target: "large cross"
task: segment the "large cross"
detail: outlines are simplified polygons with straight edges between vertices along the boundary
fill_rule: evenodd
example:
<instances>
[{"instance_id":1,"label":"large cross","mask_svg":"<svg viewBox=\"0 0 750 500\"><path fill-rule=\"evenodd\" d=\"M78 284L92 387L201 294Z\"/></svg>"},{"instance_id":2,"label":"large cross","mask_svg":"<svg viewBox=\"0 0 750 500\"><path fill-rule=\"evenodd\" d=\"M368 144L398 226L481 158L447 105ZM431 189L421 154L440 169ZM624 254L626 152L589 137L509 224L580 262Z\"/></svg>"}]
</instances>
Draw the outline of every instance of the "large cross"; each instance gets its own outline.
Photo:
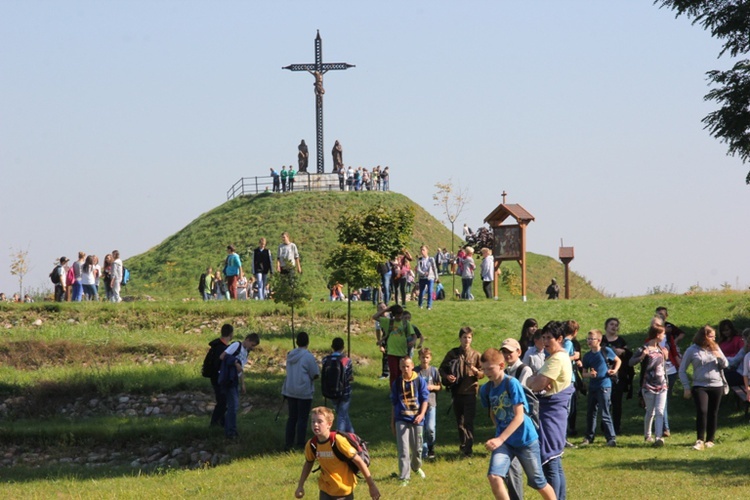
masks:
<instances>
[{"instance_id":1,"label":"large cross","mask_svg":"<svg viewBox=\"0 0 750 500\"><path fill-rule=\"evenodd\" d=\"M325 91L323 87L323 74L330 70L344 70L356 66L348 63L322 63L322 40L318 31L315 40L315 63L299 64L294 64L281 68L293 71L309 71L315 78L314 84L316 100L316 130L317 152L317 173L320 174L324 173L324 147L323 124L323 95Z\"/></svg>"}]
</instances>

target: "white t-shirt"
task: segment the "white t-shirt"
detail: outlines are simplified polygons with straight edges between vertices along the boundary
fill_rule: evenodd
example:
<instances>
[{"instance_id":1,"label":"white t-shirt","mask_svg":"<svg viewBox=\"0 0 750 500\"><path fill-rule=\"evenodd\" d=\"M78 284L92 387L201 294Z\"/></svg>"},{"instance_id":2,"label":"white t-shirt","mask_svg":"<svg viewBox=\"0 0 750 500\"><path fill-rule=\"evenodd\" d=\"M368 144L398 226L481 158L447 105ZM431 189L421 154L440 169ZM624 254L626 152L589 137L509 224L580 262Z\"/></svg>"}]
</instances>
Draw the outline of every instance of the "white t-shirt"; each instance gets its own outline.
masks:
<instances>
[{"instance_id":1,"label":"white t-shirt","mask_svg":"<svg viewBox=\"0 0 750 500\"><path fill-rule=\"evenodd\" d=\"M95 268L93 265L87 270L85 265L81 267L81 281L82 285L94 285L96 281L95 278Z\"/></svg>"}]
</instances>

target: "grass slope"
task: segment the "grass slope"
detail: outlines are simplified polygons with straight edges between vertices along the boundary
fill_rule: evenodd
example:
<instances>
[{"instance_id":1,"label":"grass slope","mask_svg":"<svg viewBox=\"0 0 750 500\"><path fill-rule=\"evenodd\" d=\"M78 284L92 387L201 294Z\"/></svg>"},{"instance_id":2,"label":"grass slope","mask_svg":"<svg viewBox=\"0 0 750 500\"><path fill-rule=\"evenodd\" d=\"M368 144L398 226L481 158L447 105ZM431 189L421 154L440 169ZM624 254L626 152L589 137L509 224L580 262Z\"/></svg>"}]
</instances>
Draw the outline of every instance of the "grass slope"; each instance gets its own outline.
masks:
<instances>
[{"instance_id":1,"label":"grass slope","mask_svg":"<svg viewBox=\"0 0 750 500\"><path fill-rule=\"evenodd\" d=\"M421 207L402 195L394 192L296 192L282 195L267 193L233 199L202 215L155 247L125 261L131 272L132 279L125 293L131 295L148 295L160 297L197 297L198 276L209 266L222 270L226 245L234 244L241 256L246 272L252 264L252 252L261 237L265 237L274 253L283 231L288 231L300 250L304 274L314 298L326 297L327 271L322 264L330 251L337 243L337 224L341 214L367 211L379 203L395 208L414 207L415 219L410 248L416 257L420 245L427 244L433 256L437 246L451 248L451 235L448 229ZM557 277L562 286L563 280L563 264L548 257L529 253L528 258L528 297L542 297L551 277ZM573 298L592 298L602 296L585 280L572 272L571 294ZM503 267L513 270L520 277L520 267L515 263L504 263ZM478 278L474 295L481 295L481 282ZM510 296L508 289L501 286L500 297ZM456 237L456 250L462 242Z\"/></svg>"}]
</instances>

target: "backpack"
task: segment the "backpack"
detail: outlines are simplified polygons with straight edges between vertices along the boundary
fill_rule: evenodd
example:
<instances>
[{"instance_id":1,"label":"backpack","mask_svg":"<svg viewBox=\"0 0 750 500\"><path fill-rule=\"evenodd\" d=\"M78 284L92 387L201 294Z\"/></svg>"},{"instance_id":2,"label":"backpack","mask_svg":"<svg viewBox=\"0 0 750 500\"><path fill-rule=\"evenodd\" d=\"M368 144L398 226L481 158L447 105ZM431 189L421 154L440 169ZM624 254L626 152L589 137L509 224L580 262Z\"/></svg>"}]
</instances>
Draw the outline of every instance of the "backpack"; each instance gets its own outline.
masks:
<instances>
[{"instance_id":1,"label":"backpack","mask_svg":"<svg viewBox=\"0 0 750 500\"><path fill-rule=\"evenodd\" d=\"M448 362L446 371L446 377L441 377L443 385L447 388L452 388L453 386L457 386L460 381L461 376L460 371L460 358L456 357ZM452 383L447 381L447 375L453 375L457 379Z\"/></svg>"},{"instance_id":2,"label":"backpack","mask_svg":"<svg viewBox=\"0 0 750 500\"><path fill-rule=\"evenodd\" d=\"M537 431L540 429L539 406L539 400L536 394L527 387L521 383L528 405L528 411L524 406L524 411L526 415L530 418L534 425ZM528 365L524 365L518 369L520 370L524 368L522 367ZM506 393L508 391L506 385Z\"/></svg>"},{"instance_id":3,"label":"backpack","mask_svg":"<svg viewBox=\"0 0 750 500\"><path fill-rule=\"evenodd\" d=\"M128 284L130 279L130 272L127 268L123 267L123 275L121 283L123 286Z\"/></svg>"},{"instance_id":4,"label":"backpack","mask_svg":"<svg viewBox=\"0 0 750 500\"><path fill-rule=\"evenodd\" d=\"M321 387L323 396L328 399L337 400L342 398L346 392L349 384L346 374L346 364L350 359L344 356L335 356L329 355L324 358L321 371Z\"/></svg>"},{"instance_id":5,"label":"backpack","mask_svg":"<svg viewBox=\"0 0 750 500\"><path fill-rule=\"evenodd\" d=\"M74 268L72 266L68 269L66 279L66 284L69 285L74 284L76 281Z\"/></svg>"},{"instance_id":6,"label":"backpack","mask_svg":"<svg viewBox=\"0 0 750 500\"><path fill-rule=\"evenodd\" d=\"M60 271L61 267L62 266L58 265L53 268L53 269L49 276L51 280L52 283L56 285L61 283L60 282Z\"/></svg>"},{"instance_id":7,"label":"backpack","mask_svg":"<svg viewBox=\"0 0 750 500\"><path fill-rule=\"evenodd\" d=\"M205 291L206 285L206 274L204 273L200 275L198 289L199 293L203 293Z\"/></svg>"},{"instance_id":8,"label":"backpack","mask_svg":"<svg viewBox=\"0 0 750 500\"><path fill-rule=\"evenodd\" d=\"M370 456L366 441L354 433L346 432L337 432L345 437L352 447L356 449L356 453L369 468L370 465ZM335 445L336 441L335 438L337 431L330 431L331 446L334 453L339 460L346 462L354 474L358 475L360 471L356 464L345 456ZM318 442L315 436L309 441L314 455L316 455ZM320 470L319 465L313 472Z\"/></svg>"},{"instance_id":9,"label":"backpack","mask_svg":"<svg viewBox=\"0 0 750 500\"><path fill-rule=\"evenodd\" d=\"M201 375L206 378L211 378L218 375L219 368L221 363L220 356L221 354L226 348L220 350L213 347L210 347L204 359L201 371Z\"/></svg>"}]
</instances>

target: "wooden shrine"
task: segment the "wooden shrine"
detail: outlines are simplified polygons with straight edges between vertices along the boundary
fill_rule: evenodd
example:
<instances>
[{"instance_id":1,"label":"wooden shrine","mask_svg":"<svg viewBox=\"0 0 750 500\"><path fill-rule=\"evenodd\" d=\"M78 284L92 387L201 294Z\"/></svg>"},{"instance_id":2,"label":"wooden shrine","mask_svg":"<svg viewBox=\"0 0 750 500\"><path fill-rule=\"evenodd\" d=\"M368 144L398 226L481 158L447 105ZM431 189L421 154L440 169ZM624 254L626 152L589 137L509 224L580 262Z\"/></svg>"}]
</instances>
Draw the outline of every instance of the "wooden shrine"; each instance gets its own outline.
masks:
<instances>
[{"instance_id":1,"label":"wooden shrine","mask_svg":"<svg viewBox=\"0 0 750 500\"><path fill-rule=\"evenodd\" d=\"M503 190L502 197L504 201L484 219L484 223L489 224L493 231L493 252L495 277L493 295L498 297L498 281L500 274L500 266L503 261L516 260L521 267L521 277L522 299L525 303L527 299L526 291L527 287L526 272L526 227L530 222L535 220L534 216L519 204L506 204L507 193ZM502 224L509 218L513 218L517 224Z\"/></svg>"},{"instance_id":2,"label":"wooden shrine","mask_svg":"<svg viewBox=\"0 0 750 500\"><path fill-rule=\"evenodd\" d=\"M559 259L563 262L564 266L565 278L565 299L570 299L570 285L569 266L570 262L574 259L574 247L564 247L561 240L561 245L559 249Z\"/></svg>"}]
</instances>

